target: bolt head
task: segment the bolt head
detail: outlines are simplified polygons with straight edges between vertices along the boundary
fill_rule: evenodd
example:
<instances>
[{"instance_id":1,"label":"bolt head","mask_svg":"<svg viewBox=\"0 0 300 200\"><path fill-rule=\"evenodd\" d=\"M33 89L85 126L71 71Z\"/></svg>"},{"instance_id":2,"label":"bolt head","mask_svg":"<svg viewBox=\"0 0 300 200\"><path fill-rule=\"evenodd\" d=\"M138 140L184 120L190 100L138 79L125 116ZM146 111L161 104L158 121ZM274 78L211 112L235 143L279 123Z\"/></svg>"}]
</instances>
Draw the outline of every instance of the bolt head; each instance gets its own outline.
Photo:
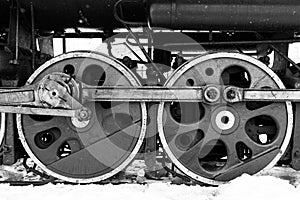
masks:
<instances>
[{"instance_id":1,"label":"bolt head","mask_svg":"<svg viewBox=\"0 0 300 200\"><path fill-rule=\"evenodd\" d=\"M229 100L232 100L236 98L236 91L235 91L231 89L229 90L228 90L226 95Z\"/></svg>"},{"instance_id":2,"label":"bolt head","mask_svg":"<svg viewBox=\"0 0 300 200\"><path fill-rule=\"evenodd\" d=\"M80 112L80 116L83 120L84 119L88 116L88 112L85 110L81 111Z\"/></svg>"},{"instance_id":3,"label":"bolt head","mask_svg":"<svg viewBox=\"0 0 300 200\"><path fill-rule=\"evenodd\" d=\"M217 101L220 97L220 93L219 89L213 86L211 86L207 88L204 93L204 96L207 101L212 103Z\"/></svg>"},{"instance_id":4,"label":"bolt head","mask_svg":"<svg viewBox=\"0 0 300 200\"><path fill-rule=\"evenodd\" d=\"M80 121L88 121L90 119L91 115L92 112L88 109L87 108L83 108L78 112L77 117L77 119Z\"/></svg>"},{"instance_id":5,"label":"bolt head","mask_svg":"<svg viewBox=\"0 0 300 200\"><path fill-rule=\"evenodd\" d=\"M211 99L216 99L217 95L218 97L218 93L215 89L211 89L207 92L207 96Z\"/></svg>"}]
</instances>

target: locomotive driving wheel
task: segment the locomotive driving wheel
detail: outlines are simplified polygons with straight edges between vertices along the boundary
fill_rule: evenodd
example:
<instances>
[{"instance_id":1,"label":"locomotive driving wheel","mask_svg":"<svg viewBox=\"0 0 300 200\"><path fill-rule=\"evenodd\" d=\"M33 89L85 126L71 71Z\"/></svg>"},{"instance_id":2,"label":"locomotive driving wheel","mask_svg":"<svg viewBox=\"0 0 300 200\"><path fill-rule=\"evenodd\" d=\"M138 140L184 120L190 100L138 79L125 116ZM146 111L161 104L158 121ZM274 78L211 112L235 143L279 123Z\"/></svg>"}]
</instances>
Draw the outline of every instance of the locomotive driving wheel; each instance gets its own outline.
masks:
<instances>
[{"instance_id":1,"label":"locomotive driving wheel","mask_svg":"<svg viewBox=\"0 0 300 200\"><path fill-rule=\"evenodd\" d=\"M81 121L76 118L64 117L58 117L35 115L17 115L17 126L19 135L22 143L26 151L36 164L50 175L69 182L86 183L99 181L110 177L122 170L130 163L138 151L141 145L145 134L146 122L146 108L144 103L116 102L104 101L106 102L87 102L83 105L91 111L90 118L85 121ZM73 80L77 80L91 86L139 86L138 81L130 71L117 61L104 55L85 52L71 52L57 57L47 62L36 71L28 80L28 84L34 84L41 80L49 74L58 73L68 74ZM60 84L74 97L79 99L79 95L77 94L79 90L74 82L70 80Z\"/></svg>"},{"instance_id":2,"label":"locomotive driving wheel","mask_svg":"<svg viewBox=\"0 0 300 200\"><path fill-rule=\"evenodd\" d=\"M180 102L160 103L158 114L158 123L159 135L164 149L171 160L182 172L194 179L205 183L217 185L230 180L244 173L253 174L275 165L287 148L291 136L293 121L292 107L290 102L281 103L267 102L252 102L226 103L217 87L212 87L203 95L207 102L199 103L184 103ZM277 89L285 87L273 71L263 64L252 57L235 53L215 53L198 57L186 63L172 74L164 86L170 87L175 86L186 86L225 85L246 88L254 88L258 89L271 88Z\"/></svg>"}]
</instances>

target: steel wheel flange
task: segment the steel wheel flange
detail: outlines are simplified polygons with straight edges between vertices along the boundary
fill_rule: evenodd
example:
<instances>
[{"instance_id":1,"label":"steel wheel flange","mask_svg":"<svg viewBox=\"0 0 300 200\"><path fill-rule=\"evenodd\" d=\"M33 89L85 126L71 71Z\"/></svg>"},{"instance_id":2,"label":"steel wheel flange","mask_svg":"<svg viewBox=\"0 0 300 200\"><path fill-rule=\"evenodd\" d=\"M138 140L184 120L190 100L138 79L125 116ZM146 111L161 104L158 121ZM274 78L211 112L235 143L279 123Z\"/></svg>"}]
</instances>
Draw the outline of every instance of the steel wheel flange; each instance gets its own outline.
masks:
<instances>
[{"instance_id":1,"label":"steel wheel flange","mask_svg":"<svg viewBox=\"0 0 300 200\"><path fill-rule=\"evenodd\" d=\"M254 174L262 170L267 169L275 165L287 148L292 133L293 119L292 106L290 102L280 103L273 103L245 102L229 104L224 101L216 103L182 103L178 102L166 103L160 103L158 111L158 125L159 135L164 149L171 160L181 171L195 180L206 183L216 185L226 182L244 173ZM191 60L177 69L164 85L168 87L177 86L233 85L237 87L252 88L284 88L283 83L271 69L252 57L236 53L215 53L204 55Z\"/></svg>"}]
</instances>

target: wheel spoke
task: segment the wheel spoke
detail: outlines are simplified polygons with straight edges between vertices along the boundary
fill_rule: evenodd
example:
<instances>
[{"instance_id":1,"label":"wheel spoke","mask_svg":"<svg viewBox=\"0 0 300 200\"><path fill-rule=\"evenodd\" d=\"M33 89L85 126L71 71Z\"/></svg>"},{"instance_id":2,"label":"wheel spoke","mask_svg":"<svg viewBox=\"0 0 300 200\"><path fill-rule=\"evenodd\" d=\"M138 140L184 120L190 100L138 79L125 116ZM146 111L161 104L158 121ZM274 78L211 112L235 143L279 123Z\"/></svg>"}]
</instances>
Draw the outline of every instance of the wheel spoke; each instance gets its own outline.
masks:
<instances>
[{"instance_id":1,"label":"wheel spoke","mask_svg":"<svg viewBox=\"0 0 300 200\"><path fill-rule=\"evenodd\" d=\"M251 75L251 84L249 88L261 88L266 87L273 88L275 87L276 89L277 85L274 82L274 80L270 79L269 75L265 73L264 74L262 70L255 68L249 68L247 69Z\"/></svg>"},{"instance_id":2,"label":"wheel spoke","mask_svg":"<svg viewBox=\"0 0 300 200\"><path fill-rule=\"evenodd\" d=\"M208 128L203 123L199 122L198 122L196 123L195 123L187 125L174 126L170 125L164 127L164 129L169 130L167 131L171 133L166 136L167 141L169 141L173 140L175 136L177 137L183 134L189 133L192 132L197 132L197 130L204 130Z\"/></svg>"},{"instance_id":3,"label":"wheel spoke","mask_svg":"<svg viewBox=\"0 0 300 200\"><path fill-rule=\"evenodd\" d=\"M235 146L230 146L229 148L227 143L226 145L228 149L227 150L227 155L225 168L228 169L233 167L241 163L243 162L238 158L237 150L236 152Z\"/></svg>"},{"instance_id":4,"label":"wheel spoke","mask_svg":"<svg viewBox=\"0 0 300 200\"><path fill-rule=\"evenodd\" d=\"M180 161L181 162L188 166L192 170L199 173L205 173L199 162L199 158L201 160L210 154L214 146L217 142L220 137L220 136L217 132L212 129L209 129L205 134L204 138L197 143L192 147L186 151L184 152L179 152L181 153L177 156Z\"/></svg>"},{"instance_id":5,"label":"wheel spoke","mask_svg":"<svg viewBox=\"0 0 300 200\"><path fill-rule=\"evenodd\" d=\"M280 110L282 110L282 103L281 105L276 103L272 103L272 104L250 111L247 108L245 111L241 116L242 120L248 120L259 115L265 115L270 116L275 118L279 118L277 117L280 116Z\"/></svg>"},{"instance_id":6,"label":"wheel spoke","mask_svg":"<svg viewBox=\"0 0 300 200\"><path fill-rule=\"evenodd\" d=\"M225 145L227 150L227 157L226 168L228 169L247 161L250 159L253 159L264 152L268 151L270 149L270 145L261 145L251 140L247 134L245 132L243 127L239 127L232 135L225 135L220 138Z\"/></svg>"},{"instance_id":7,"label":"wheel spoke","mask_svg":"<svg viewBox=\"0 0 300 200\"><path fill-rule=\"evenodd\" d=\"M170 112L170 106L168 105L166 111L167 109L167 114L165 115L164 124L164 128L168 133L166 136L167 141L169 141L173 140L175 136L179 136L190 132L204 131L208 129L209 121L210 116L205 112L203 116L200 117L201 113L201 111L196 111L196 114L190 118L194 118L191 120L189 120L193 123L187 123L177 122L174 118ZM187 115L191 115L191 113L187 113Z\"/></svg>"}]
</instances>

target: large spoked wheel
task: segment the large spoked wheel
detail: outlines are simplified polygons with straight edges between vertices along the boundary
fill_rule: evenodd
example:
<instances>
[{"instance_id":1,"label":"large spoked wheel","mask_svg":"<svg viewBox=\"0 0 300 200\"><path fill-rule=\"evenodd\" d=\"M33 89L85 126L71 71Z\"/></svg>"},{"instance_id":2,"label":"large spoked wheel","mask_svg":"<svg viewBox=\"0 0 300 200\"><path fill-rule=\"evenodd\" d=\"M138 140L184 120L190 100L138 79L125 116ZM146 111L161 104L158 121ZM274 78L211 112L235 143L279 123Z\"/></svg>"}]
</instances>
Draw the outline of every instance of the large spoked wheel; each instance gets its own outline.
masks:
<instances>
[{"instance_id":1,"label":"large spoked wheel","mask_svg":"<svg viewBox=\"0 0 300 200\"><path fill-rule=\"evenodd\" d=\"M275 165L287 148L291 135L293 119L292 107L290 102L283 103L261 102L246 102L227 104L222 101L216 104L194 103L184 103L176 102L160 104L158 114L158 123L159 135L164 149L172 161L182 172L199 181L216 185L230 180L244 173L253 174ZM235 86L245 88L284 88L283 84L273 71L252 57L235 53L215 53L205 55L194 59L185 64L174 73L167 81L165 85L169 87L174 86L202 86L210 84Z\"/></svg>"},{"instance_id":2,"label":"large spoked wheel","mask_svg":"<svg viewBox=\"0 0 300 200\"><path fill-rule=\"evenodd\" d=\"M17 124L19 136L26 151L36 164L50 175L66 181L80 183L86 183L100 181L110 177L122 170L130 163L138 151L142 143L145 134L146 124L146 107L144 103L115 102L87 102L84 106L89 108L92 112L91 118L87 121L80 121L75 118L31 115L17 115ZM106 56L99 54L84 52L72 52L55 58L47 62L36 71L28 80L28 84L33 84L41 80L46 74L61 72L71 75L74 79L93 86L138 86L139 84L134 75L119 62Z\"/></svg>"}]
</instances>

